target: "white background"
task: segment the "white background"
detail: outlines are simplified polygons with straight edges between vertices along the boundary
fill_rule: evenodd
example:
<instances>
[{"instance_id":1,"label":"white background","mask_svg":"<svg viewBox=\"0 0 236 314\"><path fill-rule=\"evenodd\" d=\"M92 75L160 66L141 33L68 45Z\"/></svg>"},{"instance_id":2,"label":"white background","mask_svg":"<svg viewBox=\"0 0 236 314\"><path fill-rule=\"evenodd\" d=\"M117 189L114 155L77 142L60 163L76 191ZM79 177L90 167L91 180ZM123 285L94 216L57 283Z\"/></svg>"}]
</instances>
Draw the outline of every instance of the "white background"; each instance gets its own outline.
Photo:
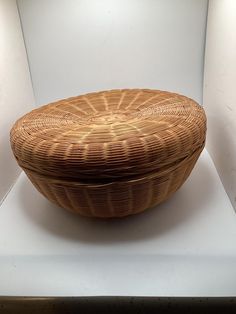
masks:
<instances>
[{"instance_id":1,"label":"white background","mask_svg":"<svg viewBox=\"0 0 236 314\"><path fill-rule=\"evenodd\" d=\"M1 207L0 250L1 294L16 295L85 295L98 293L104 295L132 294L141 295L223 296L235 295L235 245L236 241L235 214L209 157L206 152L201 157L193 173L181 190L155 211L149 211L135 217L110 224L104 221L99 224L81 217L74 217L53 205L35 191L29 181L22 175ZM202 87L202 69L206 7L207 1L173 0L107 1L19 0L33 78L38 104L74 94L97 89L134 86L159 88L177 91L201 101ZM205 71L204 102L208 117L208 147L233 203L236 184L235 171L235 98L234 91L236 78L235 47L236 9L235 0L210 0ZM33 96L18 13L15 0L0 0L0 108L1 112L0 139L0 199L19 173L10 151L8 137L9 129L16 118L32 108ZM81 260L81 252L86 253Z\"/></svg>"},{"instance_id":2,"label":"white background","mask_svg":"<svg viewBox=\"0 0 236 314\"><path fill-rule=\"evenodd\" d=\"M236 0L214 0L210 1L208 21L208 26L206 48L205 73L204 96L204 104L208 119L208 137L207 147L215 164L225 188L235 209L236 207L236 90Z\"/></svg>"},{"instance_id":3,"label":"white background","mask_svg":"<svg viewBox=\"0 0 236 314\"><path fill-rule=\"evenodd\" d=\"M37 104L43 104L54 100L92 91L116 88L140 87L162 89L182 93L200 102L202 101L202 88L203 66L206 19L207 11L207 0L58 0L18 0L19 6Z\"/></svg>"},{"instance_id":4,"label":"white background","mask_svg":"<svg viewBox=\"0 0 236 314\"><path fill-rule=\"evenodd\" d=\"M17 166L10 148L9 137L9 131L16 119L20 117L24 113L32 109L34 101L27 60L24 44L16 2L13 0L0 0L0 202L11 186L16 179L20 171L19 167Z\"/></svg>"}]
</instances>

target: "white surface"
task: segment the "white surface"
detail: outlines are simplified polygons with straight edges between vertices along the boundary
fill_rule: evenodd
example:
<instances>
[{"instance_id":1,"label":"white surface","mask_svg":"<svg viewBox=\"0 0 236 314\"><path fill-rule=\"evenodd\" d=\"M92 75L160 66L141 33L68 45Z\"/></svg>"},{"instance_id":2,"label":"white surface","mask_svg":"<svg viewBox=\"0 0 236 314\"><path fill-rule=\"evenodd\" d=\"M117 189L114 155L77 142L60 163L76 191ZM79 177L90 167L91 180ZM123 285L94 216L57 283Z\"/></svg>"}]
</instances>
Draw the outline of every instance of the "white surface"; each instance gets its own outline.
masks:
<instances>
[{"instance_id":1,"label":"white surface","mask_svg":"<svg viewBox=\"0 0 236 314\"><path fill-rule=\"evenodd\" d=\"M207 0L95 0L29 0L18 0L35 93L37 104L43 104L56 99L63 98L91 91L115 88L128 88L137 87L155 88L179 92L193 98L197 101L202 102L202 84L206 18L207 10Z\"/></svg>"},{"instance_id":2,"label":"white surface","mask_svg":"<svg viewBox=\"0 0 236 314\"><path fill-rule=\"evenodd\" d=\"M19 166L17 166L10 148L9 139L9 132L11 127L17 118L25 112L33 108L33 95L27 60L22 33L19 17L15 0L0 0L0 204L2 199L16 179L20 172Z\"/></svg>"},{"instance_id":3,"label":"white surface","mask_svg":"<svg viewBox=\"0 0 236 314\"><path fill-rule=\"evenodd\" d=\"M207 33L205 69L204 90L204 104L208 119L208 149L213 159L220 177L235 209L236 209L236 138L236 95L235 91L236 73L236 0L210 0Z\"/></svg>"},{"instance_id":4,"label":"white surface","mask_svg":"<svg viewBox=\"0 0 236 314\"><path fill-rule=\"evenodd\" d=\"M201 156L191 176L180 190L169 200L156 208L139 215L119 220L93 220L74 215L50 203L36 191L23 173L0 209L0 295L84 295L181 296L228 296L236 295L236 215L225 192L212 162L206 150Z\"/></svg>"}]
</instances>

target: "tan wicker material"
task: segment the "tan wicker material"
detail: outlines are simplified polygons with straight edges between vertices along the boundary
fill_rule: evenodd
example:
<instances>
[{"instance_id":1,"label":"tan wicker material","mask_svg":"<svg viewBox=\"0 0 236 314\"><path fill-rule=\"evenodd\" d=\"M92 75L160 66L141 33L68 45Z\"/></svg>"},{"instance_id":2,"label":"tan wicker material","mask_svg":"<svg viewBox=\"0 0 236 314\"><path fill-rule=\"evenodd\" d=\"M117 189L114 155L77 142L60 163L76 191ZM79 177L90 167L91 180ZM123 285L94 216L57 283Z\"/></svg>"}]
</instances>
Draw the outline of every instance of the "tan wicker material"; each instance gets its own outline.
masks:
<instances>
[{"instance_id":1,"label":"tan wicker material","mask_svg":"<svg viewBox=\"0 0 236 314\"><path fill-rule=\"evenodd\" d=\"M14 154L19 164L24 170L37 189L50 200L69 210L86 216L105 217L120 217L140 212L165 200L180 187L189 175L199 156L204 146L206 131L206 118L203 108L187 97L164 91L140 89L126 89L92 93L58 101L34 110L27 114L16 122L11 131L11 143Z\"/></svg>"}]
</instances>

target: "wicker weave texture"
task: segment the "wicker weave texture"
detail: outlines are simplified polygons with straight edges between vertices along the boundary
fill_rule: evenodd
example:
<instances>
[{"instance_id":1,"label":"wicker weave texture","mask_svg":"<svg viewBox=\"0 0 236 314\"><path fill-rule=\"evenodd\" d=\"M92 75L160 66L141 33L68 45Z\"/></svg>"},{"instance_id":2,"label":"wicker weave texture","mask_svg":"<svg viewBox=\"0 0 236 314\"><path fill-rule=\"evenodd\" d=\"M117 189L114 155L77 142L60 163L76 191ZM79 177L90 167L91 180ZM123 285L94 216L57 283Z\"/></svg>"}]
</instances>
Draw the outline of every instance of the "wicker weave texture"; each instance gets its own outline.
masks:
<instances>
[{"instance_id":1,"label":"wicker weave texture","mask_svg":"<svg viewBox=\"0 0 236 314\"><path fill-rule=\"evenodd\" d=\"M164 91L139 89L127 89L92 93L55 102L32 111L17 121L11 131L11 143L14 154L19 164L25 171L32 182L38 190L50 200L65 208L86 216L107 217L119 217L140 212L163 201L178 189L189 175L204 146L206 131L206 119L204 111L196 102L184 96Z\"/></svg>"}]
</instances>

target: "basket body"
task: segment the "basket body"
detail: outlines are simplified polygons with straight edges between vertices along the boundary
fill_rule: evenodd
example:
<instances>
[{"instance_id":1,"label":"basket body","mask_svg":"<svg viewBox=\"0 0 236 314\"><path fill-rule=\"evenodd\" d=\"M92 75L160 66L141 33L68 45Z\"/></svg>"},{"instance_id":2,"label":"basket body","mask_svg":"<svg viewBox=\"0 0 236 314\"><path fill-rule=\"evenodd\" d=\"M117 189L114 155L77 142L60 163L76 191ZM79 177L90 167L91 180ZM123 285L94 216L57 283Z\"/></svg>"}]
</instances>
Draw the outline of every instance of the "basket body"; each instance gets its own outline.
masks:
<instances>
[{"instance_id":1,"label":"basket body","mask_svg":"<svg viewBox=\"0 0 236 314\"><path fill-rule=\"evenodd\" d=\"M18 162L36 188L48 199L62 207L85 216L106 218L119 217L135 214L162 202L168 198L180 187L190 174L204 146L206 130L206 119L203 109L191 99L173 93L147 90L114 90L75 97L44 106L29 113L16 122L11 132L11 143L14 154Z\"/></svg>"},{"instance_id":2,"label":"basket body","mask_svg":"<svg viewBox=\"0 0 236 314\"><path fill-rule=\"evenodd\" d=\"M120 217L139 213L162 202L170 197L176 191L180 188L191 172L200 154L201 148L192 156L174 168L162 174L154 174L131 181L127 180L123 181L116 181L106 184L82 184L75 182L56 180L41 176L26 170L25 171L31 181L37 189L40 192L48 199L61 207L73 212L78 213L84 216L105 218Z\"/></svg>"}]
</instances>

